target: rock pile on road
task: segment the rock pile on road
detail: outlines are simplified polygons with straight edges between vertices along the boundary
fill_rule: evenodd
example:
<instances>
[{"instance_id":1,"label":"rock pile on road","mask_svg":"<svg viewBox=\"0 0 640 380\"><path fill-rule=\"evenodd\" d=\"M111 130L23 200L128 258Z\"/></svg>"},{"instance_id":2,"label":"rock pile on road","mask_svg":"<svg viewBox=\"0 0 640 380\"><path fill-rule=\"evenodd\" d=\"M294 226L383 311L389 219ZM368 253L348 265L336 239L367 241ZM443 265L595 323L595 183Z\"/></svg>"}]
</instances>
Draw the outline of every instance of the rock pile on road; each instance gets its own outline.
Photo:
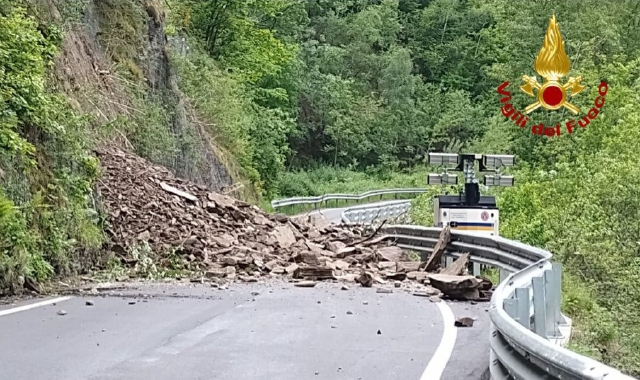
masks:
<instances>
[{"instance_id":1,"label":"rock pile on road","mask_svg":"<svg viewBox=\"0 0 640 380\"><path fill-rule=\"evenodd\" d=\"M158 262L167 264L178 255L186 264L209 280L217 283L234 280L252 282L264 277L283 276L309 281L338 279L356 282L368 287L407 279L422 283L428 280L428 273L420 270L420 262L412 261L405 252L391 244L385 236L375 237L372 232L359 227L314 224L306 220L296 220L281 214L268 214L256 207L177 178L167 169L154 165L139 157L114 148L105 148L97 152L102 164L103 175L99 185L99 192L110 226L107 231L111 238L110 249L129 265L135 265L136 261L129 253L138 245L149 244ZM437 295L439 291L429 287L430 295Z\"/></svg>"}]
</instances>

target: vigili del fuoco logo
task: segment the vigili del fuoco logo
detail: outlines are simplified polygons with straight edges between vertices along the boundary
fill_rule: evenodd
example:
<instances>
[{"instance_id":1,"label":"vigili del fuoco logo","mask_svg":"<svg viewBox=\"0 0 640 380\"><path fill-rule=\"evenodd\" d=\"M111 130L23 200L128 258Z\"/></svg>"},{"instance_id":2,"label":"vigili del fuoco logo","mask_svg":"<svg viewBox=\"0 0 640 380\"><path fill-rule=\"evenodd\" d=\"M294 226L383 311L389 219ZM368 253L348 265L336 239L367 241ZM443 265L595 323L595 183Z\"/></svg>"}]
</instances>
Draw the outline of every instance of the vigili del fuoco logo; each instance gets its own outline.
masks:
<instances>
[{"instance_id":1,"label":"vigili del fuoco logo","mask_svg":"<svg viewBox=\"0 0 640 380\"><path fill-rule=\"evenodd\" d=\"M562 80L570 71L570 60L566 53L564 43L554 14L550 19L543 45L534 62L534 70L544 79L543 83L539 83L536 77L522 76L524 83L519 89L536 100L524 108L524 112L516 110L511 102L512 98L511 92L507 91L509 80L502 83L497 90L499 94L503 95L501 102L503 106L501 110L503 115L522 129L528 128L530 121L528 115L540 108L548 110L557 110L564 107L575 115L580 114L580 109L568 100L581 93L586 88L581 83L583 77L569 77L564 84ZM599 96L594 100L594 105L584 116L564 122L568 133L572 134L577 127L585 128L597 117L604 104L608 88L606 81L602 80L598 87ZM532 123L531 132L537 135L544 135L551 137L561 135L561 125L546 126L542 123L537 124Z\"/></svg>"}]
</instances>

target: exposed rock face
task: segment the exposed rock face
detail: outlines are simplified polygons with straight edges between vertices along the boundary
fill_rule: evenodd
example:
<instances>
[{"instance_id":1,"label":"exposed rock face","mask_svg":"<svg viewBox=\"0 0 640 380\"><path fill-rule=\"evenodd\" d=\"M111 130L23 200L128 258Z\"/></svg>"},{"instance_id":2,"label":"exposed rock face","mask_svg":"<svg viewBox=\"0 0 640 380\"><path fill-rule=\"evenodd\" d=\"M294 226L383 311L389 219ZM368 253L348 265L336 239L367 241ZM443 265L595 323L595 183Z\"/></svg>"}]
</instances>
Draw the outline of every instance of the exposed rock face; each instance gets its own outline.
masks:
<instances>
[{"instance_id":1,"label":"exposed rock face","mask_svg":"<svg viewBox=\"0 0 640 380\"><path fill-rule=\"evenodd\" d=\"M190 144L178 144L176 150L152 157L154 162L170 168L179 176L215 191L235 188L231 171L225 164L223 153L212 139L209 132L201 126L207 123L199 119L178 87L178 79L169 59L170 48L165 31L165 18L160 1L137 0L132 2L127 12L132 12L135 32L128 36L136 46L123 46L122 49L135 50L135 56L127 63L140 69L138 81L126 78L114 68L124 62L117 62L111 49L103 41L115 38L107 28L116 28L117 16L109 12L110 6L107 0L91 0L85 2L82 12L82 19L66 32L60 53L56 59L55 74L61 89L75 108L95 116L98 124L111 123L118 118L130 119L140 113L131 89L135 87L135 92L162 108L171 116L166 125L158 127L171 132L179 142L188 135ZM64 9L66 0L36 0L46 6L51 18L58 21L62 18L58 9ZM124 129L112 137L123 146L130 148L137 143ZM250 192L232 194L241 197Z\"/></svg>"}]
</instances>

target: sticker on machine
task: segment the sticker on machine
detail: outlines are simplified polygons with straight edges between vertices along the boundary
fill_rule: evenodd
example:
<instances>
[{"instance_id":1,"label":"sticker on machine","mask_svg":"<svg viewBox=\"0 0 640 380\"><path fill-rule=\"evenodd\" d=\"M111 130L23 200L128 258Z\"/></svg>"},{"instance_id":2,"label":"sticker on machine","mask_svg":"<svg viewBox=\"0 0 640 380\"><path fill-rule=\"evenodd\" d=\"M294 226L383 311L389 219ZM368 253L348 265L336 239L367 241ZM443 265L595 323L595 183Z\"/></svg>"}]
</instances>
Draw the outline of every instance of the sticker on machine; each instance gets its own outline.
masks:
<instances>
[{"instance_id":1,"label":"sticker on machine","mask_svg":"<svg viewBox=\"0 0 640 380\"><path fill-rule=\"evenodd\" d=\"M452 211L451 214L450 219L453 220L462 221L466 221L467 219L467 212L465 211Z\"/></svg>"},{"instance_id":2,"label":"sticker on machine","mask_svg":"<svg viewBox=\"0 0 640 380\"><path fill-rule=\"evenodd\" d=\"M488 212L484 211L483 211L481 215L482 222L483 221L487 221L489 219L489 215Z\"/></svg>"}]
</instances>

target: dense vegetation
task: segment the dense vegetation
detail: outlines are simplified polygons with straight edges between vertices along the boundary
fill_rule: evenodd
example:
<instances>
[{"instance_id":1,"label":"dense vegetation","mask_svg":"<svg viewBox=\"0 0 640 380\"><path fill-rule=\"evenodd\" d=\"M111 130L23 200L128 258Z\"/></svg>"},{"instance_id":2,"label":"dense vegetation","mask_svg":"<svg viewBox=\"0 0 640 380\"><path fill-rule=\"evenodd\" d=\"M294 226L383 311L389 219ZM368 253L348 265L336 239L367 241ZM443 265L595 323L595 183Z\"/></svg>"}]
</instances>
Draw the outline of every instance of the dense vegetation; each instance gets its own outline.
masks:
<instances>
[{"instance_id":1,"label":"dense vegetation","mask_svg":"<svg viewBox=\"0 0 640 380\"><path fill-rule=\"evenodd\" d=\"M245 86L260 115L270 115L268 127L288 134L288 140L266 138L255 130L247 136L254 146L270 148L253 159L268 195L311 195L329 191L364 191L384 185L419 186L426 153L432 150L465 150L517 154L521 163L516 172L518 187L498 194L503 214L502 235L552 250L565 265L565 308L576 320L576 349L632 372L640 370L639 319L637 224L639 201L636 193L639 179L636 136L640 131L637 94L639 54L638 3L627 1L539 1L535 2L485 1L271 1L247 2L207 1L191 20L182 12L185 30L203 41L203 49ZM571 101L585 111L592 106L600 79L606 79L610 86L605 107L595 122L573 134L549 139L518 128L501 116L497 85L508 79L512 84L514 103L523 108L531 101L516 89L522 74L533 75L533 61L540 47L551 14L557 14L574 75L581 75L588 89ZM533 113L537 124L555 125L572 117L567 111ZM428 223L428 199L419 199L415 219ZM283 118L272 118L275 109ZM286 165L288 173L280 175Z\"/></svg>"},{"instance_id":2,"label":"dense vegetation","mask_svg":"<svg viewBox=\"0 0 640 380\"><path fill-rule=\"evenodd\" d=\"M92 210L92 184L98 173L98 161L88 153L85 145L86 121L73 113L64 100L48 91L45 85L46 71L56 51L56 45L60 40L60 30L55 27L48 28L29 16L24 8L14 7L6 1L0 1L0 102L0 287L21 285L25 275L38 281L55 273L70 273L74 265L86 261L101 244L101 233Z\"/></svg>"},{"instance_id":3,"label":"dense vegetation","mask_svg":"<svg viewBox=\"0 0 640 380\"><path fill-rule=\"evenodd\" d=\"M172 114L165 101L148 95L138 54L148 37L141 34L149 6L166 9L165 31L172 42L186 41L189 51L171 51L171 66L178 72L180 90L186 95L190 120L212 137L226 165L237 169L241 178L265 199L339 191L358 192L383 187L424 186L425 158L429 151L468 151L515 154L520 158L515 188L499 192L503 235L552 250L565 265L565 310L575 317L577 349L633 373L640 373L640 303L638 237L640 166L640 113L637 109L640 67L640 4L629 0L542 1L518 2L503 0L168 0L164 1L114 0L97 1L102 33L100 40L111 57L133 100L130 114L105 121L80 117L52 90L48 72L65 33L72 29L88 0L58 1L65 23L43 22L17 0L0 0L0 287L18 284L24 275L39 279L67 271L101 245L99 222L94 216L91 190L98 166L88 153L93 130L123 133L141 155L169 166L178 151L190 162L202 158L191 134L170 129ZM592 106L600 79L606 79L610 87L602 113L586 128L554 138L538 137L503 118L496 88L502 81L510 80L514 103L520 110L532 101L517 89L522 74L533 75L533 61L542 44L549 17L556 13L574 76L581 75L587 90L571 100L584 112ZM573 117L568 111L535 111L531 118L550 126ZM414 220L429 224L429 199L427 195L416 202Z\"/></svg>"}]
</instances>

